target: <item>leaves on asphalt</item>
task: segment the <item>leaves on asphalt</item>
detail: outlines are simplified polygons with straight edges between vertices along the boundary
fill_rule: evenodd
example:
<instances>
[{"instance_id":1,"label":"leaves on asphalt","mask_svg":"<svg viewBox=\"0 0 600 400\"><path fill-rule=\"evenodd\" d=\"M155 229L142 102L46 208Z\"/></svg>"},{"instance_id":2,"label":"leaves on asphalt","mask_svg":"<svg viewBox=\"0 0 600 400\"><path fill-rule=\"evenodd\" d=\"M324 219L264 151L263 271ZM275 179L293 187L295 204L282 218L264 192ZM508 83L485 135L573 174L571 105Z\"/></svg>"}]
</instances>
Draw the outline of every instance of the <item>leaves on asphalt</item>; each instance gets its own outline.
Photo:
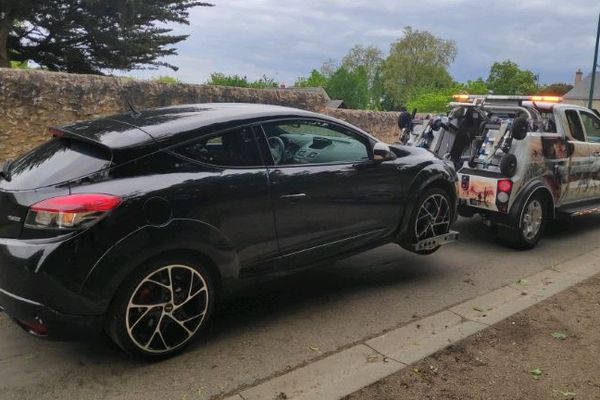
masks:
<instances>
[{"instance_id":1,"label":"leaves on asphalt","mask_svg":"<svg viewBox=\"0 0 600 400\"><path fill-rule=\"evenodd\" d=\"M320 348L316 346L309 346L309 349L314 352L318 354L323 354Z\"/></svg>"},{"instance_id":2,"label":"leaves on asphalt","mask_svg":"<svg viewBox=\"0 0 600 400\"><path fill-rule=\"evenodd\" d=\"M477 306L472 308L474 309L473 310L477 311L478 312L484 312L484 311L481 307Z\"/></svg>"},{"instance_id":3,"label":"leaves on asphalt","mask_svg":"<svg viewBox=\"0 0 600 400\"><path fill-rule=\"evenodd\" d=\"M523 286L527 286L529 283L527 279L519 279L517 282L517 284L519 284Z\"/></svg>"},{"instance_id":4,"label":"leaves on asphalt","mask_svg":"<svg viewBox=\"0 0 600 400\"><path fill-rule=\"evenodd\" d=\"M550 335L555 339L560 340L567 340L569 336L561 332L555 332Z\"/></svg>"},{"instance_id":5,"label":"leaves on asphalt","mask_svg":"<svg viewBox=\"0 0 600 400\"><path fill-rule=\"evenodd\" d=\"M534 380L539 380L542 375L543 375L543 370L542 372L541 368L536 368L530 371L530 372Z\"/></svg>"},{"instance_id":6,"label":"leaves on asphalt","mask_svg":"<svg viewBox=\"0 0 600 400\"><path fill-rule=\"evenodd\" d=\"M558 390L554 389L553 392L561 395L565 397L574 398L576 395L576 393L574 392Z\"/></svg>"}]
</instances>

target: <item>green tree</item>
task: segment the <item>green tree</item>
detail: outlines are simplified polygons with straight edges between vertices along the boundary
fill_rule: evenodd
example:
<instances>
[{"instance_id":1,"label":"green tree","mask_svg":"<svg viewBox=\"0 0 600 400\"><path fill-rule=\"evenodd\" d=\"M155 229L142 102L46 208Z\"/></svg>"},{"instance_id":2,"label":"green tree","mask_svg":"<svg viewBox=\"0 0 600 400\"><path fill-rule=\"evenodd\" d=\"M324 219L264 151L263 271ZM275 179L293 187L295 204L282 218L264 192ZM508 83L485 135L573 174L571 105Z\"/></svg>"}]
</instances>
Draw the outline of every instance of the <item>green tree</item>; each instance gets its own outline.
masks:
<instances>
[{"instance_id":1,"label":"green tree","mask_svg":"<svg viewBox=\"0 0 600 400\"><path fill-rule=\"evenodd\" d=\"M207 3L191 0L45 0L0 0L0 67L9 67L11 61L23 61L30 60L50 70L71 72L100 74L105 70L126 70L152 68L163 66L177 70L175 66L158 60L162 57L178 54L173 45L186 39L189 35L172 35L172 29L165 27L165 23L189 24L189 9L198 6L213 6Z\"/></svg>"},{"instance_id":2,"label":"green tree","mask_svg":"<svg viewBox=\"0 0 600 400\"><path fill-rule=\"evenodd\" d=\"M537 86L535 74L528 70L521 70L518 65L510 60L502 62L497 62L492 65L487 82L488 88L498 95L529 95L537 92Z\"/></svg>"},{"instance_id":3,"label":"green tree","mask_svg":"<svg viewBox=\"0 0 600 400\"><path fill-rule=\"evenodd\" d=\"M389 56L382 64L382 75L386 106L397 109L406 105L408 101L414 98L425 90L433 91L453 87L453 80L447 69L457 56L457 47L454 41L439 38L426 31L415 30L410 27L405 27L403 38L392 44Z\"/></svg>"},{"instance_id":4,"label":"green tree","mask_svg":"<svg viewBox=\"0 0 600 400\"><path fill-rule=\"evenodd\" d=\"M567 93L572 89L573 89L573 85L565 83L556 83L543 86L537 93L539 95L562 96Z\"/></svg>"},{"instance_id":5,"label":"green tree","mask_svg":"<svg viewBox=\"0 0 600 400\"><path fill-rule=\"evenodd\" d=\"M265 89L266 88L277 88L278 84L274 79L264 75L256 81L249 81L246 76L232 75L226 75L222 73L214 73L210 75L210 78L205 84L212 85L225 86L247 88Z\"/></svg>"},{"instance_id":6,"label":"green tree","mask_svg":"<svg viewBox=\"0 0 600 400\"><path fill-rule=\"evenodd\" d=\"M358 68L363 67L366 71L369 83L369 86L372 86L376 75L383 60L383 55L380 49L374 46L369 46L355 45L342 60L342 66L349 71L353 71Z\"/></svg>"},{"instance_id":7,"label":"green tree","mask_svg":"<svg viewBox=\"0 0 600 400\"><path fill-rule=\"evenodd\" d=\"M323 88L327 86L329 79L316 69L312 69L310 76L306 78L302 77L297 79L294 85L295 87L304 88L319 88L319 87Z\"/></svg>"},{"instance_id":8,"label":"green tree","mask_svg":"<svg viewBox=\"0 0 600 400\"><path fill-rule=\"evenodd\" d=\"M482 78L478 78L477 80L472 81L468 81L457 88L461 92L469 94L478 95L485 95L489 94L489 88L486 82Z\"/></svg>"},{"instance_id":9,"label":"green tree","mask_svg":"<svg viewBox=\"0 0 600 400\"><path fill-rule=\"evenodd\" d=\"M367 109L370 99L369 94L368 77L365 67L359 67L352 71L348 71L345 67L340 67L333 75L330 79L325 89L331 98L336 99L342 99L349 108L360 109Z\"/></svg>"}]
</instances>

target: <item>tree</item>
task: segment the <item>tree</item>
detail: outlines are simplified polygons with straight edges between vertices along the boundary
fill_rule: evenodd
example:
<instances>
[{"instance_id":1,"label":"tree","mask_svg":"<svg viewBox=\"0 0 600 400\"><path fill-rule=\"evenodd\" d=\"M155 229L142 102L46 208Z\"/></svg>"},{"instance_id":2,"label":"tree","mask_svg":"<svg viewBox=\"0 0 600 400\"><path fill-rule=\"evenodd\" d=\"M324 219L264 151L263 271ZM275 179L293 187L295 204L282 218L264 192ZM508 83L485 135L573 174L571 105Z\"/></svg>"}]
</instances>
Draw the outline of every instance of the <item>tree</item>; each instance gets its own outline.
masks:
<instances>
[{"instance_id":1,"label":"tree","mask_svg":"<svg viewBox=\"0 0 600 400\"><path fill-rule=\"evenodd\" d=\"M349 71L344 67L340 67L333 75L330 79L325 89L331 98L336 99L342 99L349 108L360 109L367 109L370 100L367 73L365 67L358 67L353 71Z\"/></svg>"},{"instance_id":2,"label":"tree","mask_svg":"<svg viewBox=\"0 0 600 400\"><path fill-rule=\"evenodd\" d=\"M383 55L380 49L374 46L369 46L355 45L343 59L341 65L349 71L353 71L358 68L363 67L366 71L369 83L369 86L372 86L378 70L383 60Z\"/></svg>"},{"instance_id":3,"label":"tree","mask_svg":"<svg viewBox=\"0 0 600 400\"><path fill-rule=\"evenodd\" d=\"M383 86L386 94L386 103L393 108L397 109L405 105L411 99L424 90L439 90L453 86L453 80L447 69L454 60L457 53L457 47L454 41L439 38L426 31L415 30L410 27L405 27L403 38L392 44L390 53L387 59L383 62L382 69Z\"/></svg>"},{"instance_id":4,"label":"tree","mask_svg":"<svg viewBox=\"0 0 600 400\"><path fill-rule=\"evenodd\" d=\"M489 94L489 88L486 82L481 78L477 78L479 79L472 81L468 81L458 87L459 91L469 94L478 95L485 95Z\"/></svg>"},{"instance_id":5,"label":"tree","mask_svg":"<svg viewBox=\"0 0 600 400\"><path fill-rule=\"evenodd\" d=\"M226 75L222 73L214 73L210 75L210 78L205 84L212 85L225 86L247 88L265 89L266 88L276 88L279 86L276 80L265 75L254 81L249 81L246 76L232 75Z\"/></svg>"},{"instance_id":6,"label":"tree","mask_svg":"<svg viewBox=\"0 0 600 400\"><path fill-rule=\"evenodd\" d=\"M162 57L178 54L172 45L187 39L188 35L171 35L172 29L156 26L156 22L188 24L189 9L198 6L213 6L207 3L191 0L54 0L50 1L32 0L0 0L0 67L8 67L11 61L23 61L30 60L50 70L71 72L100 74L107 69L126 70L152 68L163 66L176 70L175 66L158 60Z\"/></svg>"},{"instance_id":7,"label":"tree","mask_svg":"<svg viewBox=\"0 0 600 400\"><path fill-rule=\"evenodd\" d=\"M510 60L502 62L497 62L492 65L487 82L488 88L498 95L529 95L537 92L537 86L535 74L528 70L521 70L518 65Z\"/></svg>"},{"instance_id":8,"label":"tree","mask_svg":"<svg viewBox=\"0 0 600 400\"><path fill-rule=\"evenodd\" d=\"M302 77L297 79L294 85L295 87L304 88L320 88L318 87L324 88L328 85L329 79L316 69L312 69L310 76L306 78Z\"/></svg>"},{"instance_id":9,"label":"tree","mask_svg":"<svg viewBox=\"0 0 600 400\"><path fill-rule=\"evenodd\" d=\"M544 86L536 94L541 95L562 96L567 93L572 89L573 89L573 85L565 83L556 83Z\"/></svg>"}]
</instances>

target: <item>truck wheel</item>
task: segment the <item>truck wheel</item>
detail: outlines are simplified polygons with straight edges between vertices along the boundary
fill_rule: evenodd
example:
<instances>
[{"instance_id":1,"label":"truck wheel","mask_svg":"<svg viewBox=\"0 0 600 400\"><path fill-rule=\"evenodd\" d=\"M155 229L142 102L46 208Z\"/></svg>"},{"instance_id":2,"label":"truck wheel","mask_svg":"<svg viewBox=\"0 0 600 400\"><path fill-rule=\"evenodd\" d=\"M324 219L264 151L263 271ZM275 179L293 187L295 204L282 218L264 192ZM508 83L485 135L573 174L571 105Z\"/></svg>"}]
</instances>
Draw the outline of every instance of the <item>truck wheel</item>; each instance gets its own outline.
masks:
<instances>
[{"instance_id":1,"label":"truck wheel","mask_svg":"<svg viewBox=\"0 0 600 400\"><path fill-rule=\"evenodd\" d=\"M107 330L110 337L127 353L151 361L161 360L178 354L202 331L210 316L213 307L214 295L214 287L210 274L197 260L179 257L167 257L153 260L135 271L119 290L113 301L108 315Z\"/></svg>"},{"instance_id":2,"label":"truck wheel","mask_svg":"<svg viewBox=\"0 0 600 400\"><path fill-rule=\"evenodd\" d=\"M516 155L508 153L510 154L505 154L502 158L500 162L500 168L501 172L504 176L508 178L512 178L516 174L517 166L517 160Z\"/></svg>"},{"instance_id":3,"label":"truck wheel","mask_svg":"<svg viewBox=\"0 0 600 400\"><path fill-rule=\"evenodd\" d=\"M513 248L524 250L531 249L535 247L542 235L547 224L548 214L547 206L545 198L540 194L534 194L526 203L521 210L519 216L519 220L517 221L516 228L510 229L503 228L500 232L502 238Z\"/></svg>"},{"instance_id":4,"label":"truck wheel","mask_svg":"<svg viewBox=\"0 0 600 400\"><path fill-rule=\"evenodd\" d=\"M450 226L453 220L452 202L446 191L438 188L432 188L424 192L418 200L412 214L409 227L410 237L410 245L402 245L403 248L421 255L428 255L437 251L441 246L432 249L415 252L410 246L427 239L445 234L450 231Z\"/></svg>"}]
</instances>

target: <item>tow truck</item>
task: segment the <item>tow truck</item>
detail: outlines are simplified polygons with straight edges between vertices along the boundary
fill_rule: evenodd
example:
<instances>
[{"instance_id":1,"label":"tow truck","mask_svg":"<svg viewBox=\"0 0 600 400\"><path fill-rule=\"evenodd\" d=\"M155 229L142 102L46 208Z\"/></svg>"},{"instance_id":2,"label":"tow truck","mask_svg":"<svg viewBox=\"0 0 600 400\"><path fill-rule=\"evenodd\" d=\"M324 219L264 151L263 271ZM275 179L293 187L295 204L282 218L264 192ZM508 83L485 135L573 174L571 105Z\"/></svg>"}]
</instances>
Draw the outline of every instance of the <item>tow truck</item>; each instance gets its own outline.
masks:
<instances>
[{"instance_id":1,"label":"tow truck","mask_svg":"<svg viewBox=\"0 0 600 400\"><path fill-rule=\"evenodd\" d=\"M583 107L564 103L559 96L502 96L494 95L478 96L461 94L455 96L447 116L428 120L414 144L426 148L440 156L453 161L459 175L459 214L464 217L481 216L485 224L493 228L506 243L518 249L531 249L538 243L549 221L560 218L600 213L600 112Z\"/></svg>"}]
</instances>

